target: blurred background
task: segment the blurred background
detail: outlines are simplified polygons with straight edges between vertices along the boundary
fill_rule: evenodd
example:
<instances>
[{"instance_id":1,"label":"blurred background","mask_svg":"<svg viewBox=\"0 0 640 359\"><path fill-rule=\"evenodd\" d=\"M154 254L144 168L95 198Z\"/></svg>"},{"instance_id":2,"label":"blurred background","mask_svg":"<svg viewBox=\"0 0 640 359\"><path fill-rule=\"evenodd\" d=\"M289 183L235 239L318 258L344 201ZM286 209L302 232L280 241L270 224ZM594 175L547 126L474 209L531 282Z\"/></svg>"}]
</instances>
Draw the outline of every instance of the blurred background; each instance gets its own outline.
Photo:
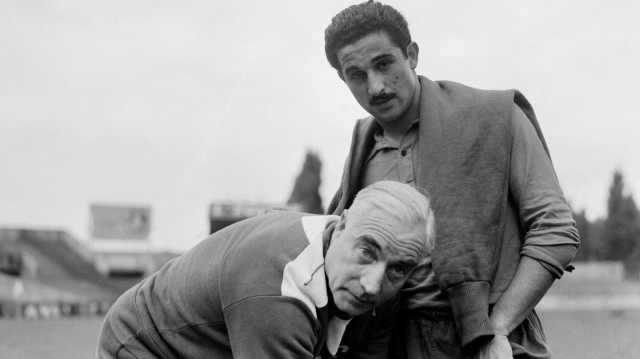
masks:
<instances>
[{"instance_id":1,"label":"blurred background","mask_svg":"<svg viewBox=\"0 0 640 359\"><path fill-rule=\"evenodd\" d=\"M268 2L121 0L0 1L0 356L4 358L91 357L102 316L117 295L217 229L274 205L321 213L337 189L355 120L366 116L325 58L323 34L333 15L354 2L277 0ZM563 190L574 211L582 241L574 272L557 282L538 307L551 345L560 358L638 357L640 329L640 216L634 198L640 188L640 126L637 122L640 105L640 28L640 3L632 0L543 1L397 1L386 1L404 14L421 52L417 72L433 80L450 80L485 89L517 88L531 101L546 137Z\"/></svg>"}]
</instances>

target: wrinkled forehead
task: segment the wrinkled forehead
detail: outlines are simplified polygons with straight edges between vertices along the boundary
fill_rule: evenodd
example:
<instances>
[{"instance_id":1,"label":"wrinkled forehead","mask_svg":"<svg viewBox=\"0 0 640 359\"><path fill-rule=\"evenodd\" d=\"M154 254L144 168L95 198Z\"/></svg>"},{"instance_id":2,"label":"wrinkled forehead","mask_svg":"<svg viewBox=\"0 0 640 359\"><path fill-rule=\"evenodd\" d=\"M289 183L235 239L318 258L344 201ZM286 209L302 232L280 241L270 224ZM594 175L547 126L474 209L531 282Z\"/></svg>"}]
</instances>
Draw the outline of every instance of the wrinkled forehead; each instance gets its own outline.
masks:
<instances>
[{"instance_id":1,"label":"wrinkled forehead","mask_svg":"<svg viewBox=\"0 0 640 359\"><path fill-rule=\"evenodd\" d=\"M399 221L388 215L381 215L381 211L377 210L372 210L357 216L356 220L351 222L347 221L347 226L351 225L358 237L371 240L382 249L393 255L406 256L416 259L420 259L424 255L425 249L426 226L418 221L412 224L406 224Z\"/></svg>"}]
</instances>

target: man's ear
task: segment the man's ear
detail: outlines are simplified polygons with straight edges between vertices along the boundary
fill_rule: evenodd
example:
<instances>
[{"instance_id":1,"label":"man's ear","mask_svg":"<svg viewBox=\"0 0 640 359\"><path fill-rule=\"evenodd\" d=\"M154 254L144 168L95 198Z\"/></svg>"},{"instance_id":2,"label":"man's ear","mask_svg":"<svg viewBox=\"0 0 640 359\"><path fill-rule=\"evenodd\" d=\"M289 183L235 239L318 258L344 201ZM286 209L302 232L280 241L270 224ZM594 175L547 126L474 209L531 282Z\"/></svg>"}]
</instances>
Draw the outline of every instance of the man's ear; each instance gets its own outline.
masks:
<instances>
[{"instance_id":1,"label":"man's ear","mask_svg":"<svg viewBox=\"0 0 640 359\"><path fill-rule=\"evenodd\" d=\"M417 68L418 61L419 47L417 43L412 41L408 46L407 44L407 56L409 60L411 68L415 70L416 66Z\"/></svg>"},{"instance_id":2,"label":"man's ear","mask_svg":"<svg viewBox=\"0 0 640 359\"><path fill-rule=\"evenodd\" d=\"M348 215L348 211L346 208L341 214L341 218L337 226L337 229L341 231L342 229L343 231L346 226L346 223Z\"/></svg>"}]
</instances>

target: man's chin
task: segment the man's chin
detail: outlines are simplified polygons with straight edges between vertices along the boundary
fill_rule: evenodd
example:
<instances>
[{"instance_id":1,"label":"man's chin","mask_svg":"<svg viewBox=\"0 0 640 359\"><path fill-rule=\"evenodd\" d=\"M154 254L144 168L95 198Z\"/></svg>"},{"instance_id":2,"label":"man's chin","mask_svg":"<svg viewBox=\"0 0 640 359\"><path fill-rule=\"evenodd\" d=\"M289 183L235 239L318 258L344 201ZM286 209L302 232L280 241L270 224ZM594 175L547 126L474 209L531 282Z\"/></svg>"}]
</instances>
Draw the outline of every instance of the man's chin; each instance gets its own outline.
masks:
<instances>
[{"instance_id":1,"label":"man's chin","mask_svg":"<svg viewBox=\"0 0 640 359\"><path fill-rule=\"evenodd\" d=\"M361 308L360 308L348 307L350 308L340 309L343 313L344 313L351 317L356 317L365 313L367 311Z\"/></svg>"},{"instance_id":2,"label":"man's chin","mask_svg":"<svg viewBox=\"0 0 640 359\"><path fill-rule=\"evenodd\" d=\"M387 122L393 122L399 118L399 114L392 108L391 108L387 111L371 111L370 114L379 121L384 123Z\"/></svg>"},{"instance_id":3,"label":"man's chin","mask_svg":"<svg viewBox=\"0 0 640 359\"><path fill-rule=\"evenodd\" d=\"M368 308L371 306L359 305L355 305L351 303L336 303L337 308L344 313L352 317L355 317L363 314L373 309L374 308Z\"/></svg>"}]
</instances>

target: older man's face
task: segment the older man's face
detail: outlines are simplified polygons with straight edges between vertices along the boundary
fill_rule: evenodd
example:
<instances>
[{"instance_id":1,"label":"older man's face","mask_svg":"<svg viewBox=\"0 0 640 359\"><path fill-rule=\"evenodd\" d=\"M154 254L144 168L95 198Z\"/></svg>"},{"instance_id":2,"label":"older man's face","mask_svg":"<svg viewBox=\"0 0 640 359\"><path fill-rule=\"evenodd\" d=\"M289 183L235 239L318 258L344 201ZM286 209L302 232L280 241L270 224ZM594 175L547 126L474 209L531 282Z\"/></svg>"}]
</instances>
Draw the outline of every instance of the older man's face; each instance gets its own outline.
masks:
<instances>
[{"instance_id":1,"label":"older man's face","mask_svg":"<svg viewBox=\"0 0 640 359\"><path fill-rule=\"evenodd\" d=\"M373 309L391 298L398 292L420 260L423 252L425 231L424 226L416 226L416 228L405 228L391 220L381 209L373 208L364 215L353 213L347 213L346 226L337 228L325 257L325 269L334 301L338 309L352 316L357 316Z\"/></svg>"}]
</instances>

